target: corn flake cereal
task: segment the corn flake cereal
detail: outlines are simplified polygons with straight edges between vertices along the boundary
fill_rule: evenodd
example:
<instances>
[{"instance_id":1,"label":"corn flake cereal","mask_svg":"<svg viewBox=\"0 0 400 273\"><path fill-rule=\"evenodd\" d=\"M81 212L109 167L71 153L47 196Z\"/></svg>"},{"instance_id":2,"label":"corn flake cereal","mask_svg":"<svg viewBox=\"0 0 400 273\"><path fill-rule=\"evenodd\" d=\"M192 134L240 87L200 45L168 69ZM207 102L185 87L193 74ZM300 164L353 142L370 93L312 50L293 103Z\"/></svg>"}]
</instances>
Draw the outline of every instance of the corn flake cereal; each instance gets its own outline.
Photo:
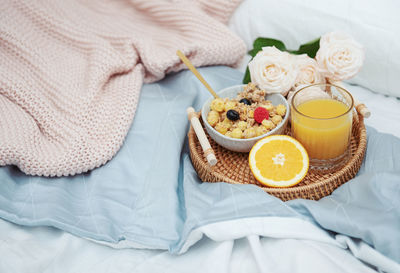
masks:
<instances>
[{"instance_id":1,"label":"corn flake cereal","mask_svg":"<svg viewBox=\"0 0 400 273\"><path fill-rule=\"evenodd\" d=\"M239 93L235 99L221 98L214 99L211 103L210 107L210 111L207 117L207 122L216 130L220 133L228 137L240 139L243 138L247 139L262 135L267 133L273 129L282 122L287 110L285 105L281 104L274 106L271 101L265 100L266 92L263 90L258 88L251 82L245 86L243 91ZM254 112L257 107L262 107L268 110L269 118L264 119L260 124L254 120Z\"/></svg>"}]
</instances>

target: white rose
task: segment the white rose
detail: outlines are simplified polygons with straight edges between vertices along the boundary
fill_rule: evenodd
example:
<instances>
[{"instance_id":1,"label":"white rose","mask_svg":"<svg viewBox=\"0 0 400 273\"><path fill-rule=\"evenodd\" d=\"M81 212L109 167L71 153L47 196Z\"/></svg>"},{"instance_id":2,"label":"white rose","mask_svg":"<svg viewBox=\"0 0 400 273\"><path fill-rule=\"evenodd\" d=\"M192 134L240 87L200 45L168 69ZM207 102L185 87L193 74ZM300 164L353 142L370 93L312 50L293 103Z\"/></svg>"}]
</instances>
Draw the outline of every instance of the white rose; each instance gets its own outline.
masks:
<instances>
[{"instance_id":1,"label":"white rose","mask_svg":"<svg viewBox=\"0 0 400 273\"><path fill-rule=\"evenodd\" d=\"M320 47L317 53L316 58L318 65L323 76L327 78L331 81L342 81L351 78L357 74L361 68L365 57L364 48L351 37L345 33L335 32L331 32L322 36L320 42Z\"/></svg>"},{"instance_id":2,"label":"white rose","mask_svg":"<svg viewBox=\"0 0 400 273\"><path fill-rule=\"evenodd\" d=\"M263 47L262 51L259 52L248 65L252 82L256 84L259 88L263 89L268 93L281 93L285 96L293 85L296 78L297 72L294 60L292 55L286 52L283 52L274 47Z\"/></svg>"},{"instance_id":3,"label":"white rose","mask_svg":"<svg viewBox=\"0 0 400 273\"><path fill-rule=\"evenodd\" d=\"M319 72L317 62L305 54L295 56L296 60L297 69L298 71L294 86L296 90L298 86L304 85L308 85L320 83L325 83L325 79L323 75Z\"/></svg>"}]
</instances>

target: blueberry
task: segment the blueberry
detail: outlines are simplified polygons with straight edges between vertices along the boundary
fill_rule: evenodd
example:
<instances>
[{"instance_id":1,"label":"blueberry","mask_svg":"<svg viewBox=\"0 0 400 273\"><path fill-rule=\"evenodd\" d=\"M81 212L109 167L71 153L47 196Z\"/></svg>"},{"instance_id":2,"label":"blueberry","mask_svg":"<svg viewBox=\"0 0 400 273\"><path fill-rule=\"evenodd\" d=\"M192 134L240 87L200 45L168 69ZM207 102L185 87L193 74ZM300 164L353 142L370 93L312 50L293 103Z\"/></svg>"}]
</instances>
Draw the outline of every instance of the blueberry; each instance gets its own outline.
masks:
<instances>
[{"instance_id":1,"label":"blueberry","mask_svg":"<svg viewBox=\"0 0 400 273\"><path fill-rule=\"evenodd\" d=\"M239 101L239 102L247 105L251 105L252 102L249 100L245 98L244 98Z\"/></svg>"},{"instance_id":2,"label":"blueberry","mask_svg":"<svg viewBox=\"0 0 400 273\"><path fill-rule=\"evenodd\" d=\"M227 118L230 120L235 121L239 119L240 117L239 113L237 111L233 110L228 110L226 114Z\"/></svg>"}]
</instances>

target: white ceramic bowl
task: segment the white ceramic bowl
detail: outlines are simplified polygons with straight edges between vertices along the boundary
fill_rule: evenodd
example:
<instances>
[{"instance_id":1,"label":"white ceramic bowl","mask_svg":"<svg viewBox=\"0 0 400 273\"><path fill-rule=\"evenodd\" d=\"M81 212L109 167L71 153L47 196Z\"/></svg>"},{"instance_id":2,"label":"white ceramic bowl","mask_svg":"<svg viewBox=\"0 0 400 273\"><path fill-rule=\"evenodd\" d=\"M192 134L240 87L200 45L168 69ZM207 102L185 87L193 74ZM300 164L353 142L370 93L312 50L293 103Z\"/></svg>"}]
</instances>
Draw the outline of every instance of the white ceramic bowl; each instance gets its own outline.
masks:
<instances>
[{"instance_id":1,"label":"white ceramic bowl","mask_svg":"<svg viewBox=\"0 0 400 273\"><path fill-rule=\"evenodd\" d=\"M260 136L248 139L236 139L228 137L220 133L213 128L207 121L207 117L210 110L210 104L214 98L212 97L207 100L203 106L201 113L204 125L210 137L214 140L220 145L227 149L238 152L249 152L255 143L259 140L269 135L283 134L288 122L290 109L289 105L286 99L280 94L271 94L266 96L266 99L271 101L273 105L281 104L285 105L287 110L285 116L280 124L272 130L265 134ZM238 85L229 87L217 92L221 98L235 98L239 92L242 92L245 85Z\"/></svg>"}]
</instances>

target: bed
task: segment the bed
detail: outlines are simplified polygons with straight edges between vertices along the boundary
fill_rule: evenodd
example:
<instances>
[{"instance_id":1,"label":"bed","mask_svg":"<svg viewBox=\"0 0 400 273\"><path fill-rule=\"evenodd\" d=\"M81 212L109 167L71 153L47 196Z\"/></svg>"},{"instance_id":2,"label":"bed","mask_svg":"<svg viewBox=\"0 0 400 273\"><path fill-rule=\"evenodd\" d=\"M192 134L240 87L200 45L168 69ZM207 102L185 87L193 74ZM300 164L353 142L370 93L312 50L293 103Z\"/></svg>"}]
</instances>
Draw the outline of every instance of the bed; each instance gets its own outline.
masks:
<instances>
[{"instance_id":1,"label":"bed","mask_svg":"<svg viewBox=\"0 0 400 273\"><path fill-rule=\"evenodd\" d=\"M400 272L400 243L399 194L400 158L395 151L400 151L400 94L395 85L395 75L400 69L399 61L388 56L400 56L397 38L392 38L400 25L394 11L399 4L390 2L374 7L378 17L365 17L372 7L351 0L346 7L343 0L329 6L313 1L301 4L297 1L266 2L246 0L240 5L230 21L230 28L241 37L249 47L257 36L275 37L284 40L292 48L333 28L343 28L366 45L368 57L363 70L358 77L345 85L357 99L365 103L373 114L365 121L369 137L367 157L358 177L337 190L332 196L318 202L299 200L284 203L251 186L236 186L223 183L213 184L199 182L190 163L186 140L188 125L184 111L190 104L198 109L208 95L190 72L186 71L172 74L162 81L144 86L136 116L124 146L114 159L103 167L73 180L61 179L57 183L66 185L60 192L44 179L26 177L13 167L1 168L0 179L7 182L2 184L0 234L0 272L271 272ZM249 56L235 69L224 67L206 67L199 70L216 90L240 82ZM381 41L387 39L394 45L380 56ZM128 186L136 181L146 181L146 186L140 189ZM298 10L302 10L302 25L296 27L296 16ZM324 24L307 21L311 14L319 14L312 20L323 20ZM382 190L377 193L370 190L381 181ZM387 25L374 25L384 14ZM115 202L118 196L132 196L124 202ZM369 42L371 32L378 36L377 43ZM154 199L164 201L154 202L148 193L157 193ZM263 10L269 10L269 17L263 16ZM385 72L376 72L376 65ZM141 160L144 153L149 161ZM65 202L51 202L58 198ZM149 151L148 142L154 143ZM283 25L282 18L289 18ZM109 193L104 195L98 188ZM121 183L109 183L117 180Z\"/></svg>"}]
</instances>

